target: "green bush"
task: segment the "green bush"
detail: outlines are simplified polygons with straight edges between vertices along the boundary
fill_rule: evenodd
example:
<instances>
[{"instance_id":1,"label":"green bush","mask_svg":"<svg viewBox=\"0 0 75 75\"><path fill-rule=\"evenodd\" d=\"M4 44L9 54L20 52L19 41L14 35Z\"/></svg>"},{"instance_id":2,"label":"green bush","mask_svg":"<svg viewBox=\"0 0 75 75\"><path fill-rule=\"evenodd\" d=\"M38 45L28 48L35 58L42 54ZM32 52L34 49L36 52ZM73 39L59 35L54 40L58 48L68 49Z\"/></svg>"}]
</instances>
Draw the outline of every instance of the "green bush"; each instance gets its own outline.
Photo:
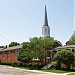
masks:
<instances>
[{"instance_id":1,"label":"green bush","mask_svg":"<svg viewBox=\"0 0 75 75\"><path fill-rule=\"evenodd\" d=\"M24 67L23 63L18 63L19 68L20 67Z\"/></svg>"},{"instance_id":2,"label":"green bush","mask_svg":"<svg viewBox=\"0 0 75 75\"><path fill-rule=\"evenodd\" d=\"M10 62L0 62L1 65L12 65L12 63Z\"/></svg>"},{"instance_id":3,"label":"green bush","mask_svg":"<svg viewBox=\"0 0 75 75\"><path fill-rule=\"evenodd\" d=\"M16 63L12 63L13 68L14 67L18 67L18 63L14 62Z\"/></svg>"},{"instance_id":4,"label":"green bush","mask_svg":"<svg viewBox=\"0 0 75 75\"><path fill-rule=\"evenodd\" d=\"M29 68L33 70L41 69L43 66L44 65L36 64L32 64L28 65Z\"/></svg>"},{"instance_id":5,"label":"green bush","mask_svg":"<svg viewBox=\"0 0 75 75\"><path fill-rule=\"evenodd\" d=\"M7 62L0 62L1 65L9 65L15 67L23 67L28 68L33 70L40 69L45 65L37 64L28 63L20 62L13 62L15 63Z\"/></svg>"},{"instance_id":6,"label":"green bush","mask_svg":"<svg viewBox=\"0 0 75 75\"><path fill-rule=\"evenodd\" d=\"M64 63L67 69L70 69L70 65L74 62L75 58L74 60L75 57L73 52L69 50L62 49L62 50L57 52L54 57L55 61L58 61L58 65L62 63L60 62ZM60 68L62 67L60 66L59 66ZM63 66L63 68L64 68L64 67Z\"/></svg>"},{"instance_id":7,"label":"green bush","mask_svg":"<svg viewBox=\"0 0 75 75\"><path fill-rule=\"evenodd\" d=\"M25 63L22 62L23 67L28 67L26 66L29 64Z\"/></svg>"},{"instance_id":8,"label":"green bush","mask_svg":"<svg viewBox=\"0 0 75 75\"><path fill-rule=\"evenodd\" d=\"M58 70L60 70L60 66L61 66L60 62L55 61L53 65L54 68Z\"/></svg>"}]
</instances>

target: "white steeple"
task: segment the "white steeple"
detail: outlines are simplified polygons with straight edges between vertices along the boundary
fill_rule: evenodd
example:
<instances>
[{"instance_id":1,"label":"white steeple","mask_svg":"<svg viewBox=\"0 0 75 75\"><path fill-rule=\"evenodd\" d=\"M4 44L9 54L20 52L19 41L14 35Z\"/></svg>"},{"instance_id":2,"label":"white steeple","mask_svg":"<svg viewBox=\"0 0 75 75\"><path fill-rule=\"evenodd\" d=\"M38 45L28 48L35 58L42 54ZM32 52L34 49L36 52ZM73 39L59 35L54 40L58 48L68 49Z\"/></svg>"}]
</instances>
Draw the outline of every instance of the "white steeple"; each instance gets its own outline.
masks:
<instances>
[{"instance_id":1,"label":"white steeple","mask_svg":"<svg viewBox=\"0 0 75 75\"><path fill-rule=\"evenodd\" d=\"M43 37L50 36L50 28L48 24L48 20L47 15L46 4L45 6L45 13L44 24L42 28L42 35Z\"/></svg>"}]
</instances>

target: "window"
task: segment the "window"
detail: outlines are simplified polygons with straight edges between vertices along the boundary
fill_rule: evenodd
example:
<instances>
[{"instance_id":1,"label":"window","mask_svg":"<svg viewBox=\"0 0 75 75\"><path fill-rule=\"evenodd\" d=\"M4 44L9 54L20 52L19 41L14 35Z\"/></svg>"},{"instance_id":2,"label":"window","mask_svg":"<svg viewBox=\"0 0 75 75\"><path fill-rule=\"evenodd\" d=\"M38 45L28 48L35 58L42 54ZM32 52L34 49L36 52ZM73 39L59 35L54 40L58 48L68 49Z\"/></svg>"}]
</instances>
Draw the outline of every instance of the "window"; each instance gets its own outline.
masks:
<instances>
[{"instance_id":1,"label":"window","mask_svg":"<svg viewBox=\"0 0 75 75\"><path fill-rule=\"evenodd\" d=\"M48 29L48 34L50 34L50 29Z\"/></svg>"},{"instance_id":2,"label":"window","mask_svg":"<svg viewBox=\"0 0 75 75\"><path fill-rule=\"evenodd\" d=\"M45 34L47 34L47 28L45 28Z\"/></svg>"},{"instance_id":3,"label":"window","mask_svg":"<svg viewBox=\"0 0 75 75\"><path fill-rule=\"evenodd\" d=\"M44 28L42 28L42 34L44 34Z\"/></svg>"},{"instance_id":4,"label":"window","mask_svg":"<svg viewBox=\"0 0 75 75\"><path fill-rule=\"evenodd\" d=\"M15 50L15 58L17 58L18 52L18 50Z\"/></svg>"},{"instance_id":5,"label":"window","mask_svg":"<svg viewBox=\"0 0 75 75\"><path fill-rule=\"evenodd\" d=\"M10 51L8 51L8 59L10 59Z\"/></svg>"},{"instance_id":6,"label":"window","mask_svg":"<svg viewBox=\"0 0 75 75\"><path fill-rule=\"evenodd\" d=\"M2 52L2 57L4 60L4 52Z\"/></svg>"},{"instance_id":7,"label":"window","mask_svg":"<svg viewBox=\"0 0 75 75\"><path fill-rule=\"evenodd\" d=\"M74 49L72 49L72 52L74 52Z\"/></svg>"}]
</instances>

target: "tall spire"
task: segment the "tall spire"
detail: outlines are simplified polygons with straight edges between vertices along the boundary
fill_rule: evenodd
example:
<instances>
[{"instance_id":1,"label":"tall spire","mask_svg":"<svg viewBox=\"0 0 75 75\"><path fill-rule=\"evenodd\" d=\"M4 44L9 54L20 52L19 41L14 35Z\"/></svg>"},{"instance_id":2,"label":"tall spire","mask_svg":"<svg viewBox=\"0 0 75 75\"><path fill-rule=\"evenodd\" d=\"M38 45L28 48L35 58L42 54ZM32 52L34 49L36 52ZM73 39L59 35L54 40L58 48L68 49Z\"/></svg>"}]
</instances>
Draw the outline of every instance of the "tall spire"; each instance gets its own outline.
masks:
<instances>
[{"instance_id":1,"label":"tall spire","mask_svg":"<svg viewBox=\"0 0 75 75\"><path fill-rule=\"evenodd\" d=\"M48 20L47 15L46 4L45 6L45 15L44 22L44 26L48 26Z\"/></svg>"},{"instance_id":2,"label":"tall spire","mask_svg":"<svg viewBox=\"0 0 75 75\"><path fill-rule=\"evenodd\" d=\"M50 28L48 24L47 14L46 5L45 6L45 13L44 24L42 28L42 36L45 37L49 36L50 38Z\"/></svg>"}]
</instances>

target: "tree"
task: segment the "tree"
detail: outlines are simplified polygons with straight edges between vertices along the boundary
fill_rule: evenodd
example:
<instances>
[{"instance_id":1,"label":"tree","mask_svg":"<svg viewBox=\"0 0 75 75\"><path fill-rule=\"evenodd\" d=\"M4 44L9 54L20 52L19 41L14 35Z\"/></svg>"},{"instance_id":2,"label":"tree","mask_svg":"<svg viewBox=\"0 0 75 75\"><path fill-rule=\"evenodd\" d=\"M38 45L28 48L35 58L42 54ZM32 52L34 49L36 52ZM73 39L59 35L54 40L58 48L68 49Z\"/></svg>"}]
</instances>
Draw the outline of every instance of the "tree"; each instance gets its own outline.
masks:
<instances>
[{"instance_id":1,"label":"tree","mask_svg":"<svg viewBox=\"0 0 75 75\"><path fill-rule=\"evenodd\" d=\"M42 40L42 46L46 47L44 48L47 49L52 49L54 47L52 47L54 42L54 38L52 37L44 37L40 39Z\"/></svg>"},{"instance_id":2,"label":"tree","mask_svg":"<svg viewBox=\"0 0 75 75\"><path fill-rule=\"evenodd\" d=\"M38 37L34 37L30 39L31 45L32 54L32 58L36 59L37 58L41 60L41 54L42 54L41 50L42 46L41 41Z\"/></svg>"},{"instance_id":3,"label":"tree","mask_svg":"<svg viewBox=\"0 0 75 75\"><path fill-rule=\"evenodd\" d=\"M46 58L47 50L49 50L53 48L54 47L52 47L54 42L54 38L50 37L43 37L37 38L39 37L34 37L30 39L31 44L32 46L31 45L33 52L32 56L33 54L33 58L39 58L42 64L43 60L44 58L45 60L45 64L46 62Z\"/></svg>"},{"instance_id":4,"label":"tree","mask_svg":"<svg viewBox=\"0 0 75 75\"><path fill-rule=\"evenodd\" d=\"M4 46L0 46L0 48L4 48Z\"/></svg>"},{"instance_id":5,"label":"tree","mask_svg":"<svg viewBox=\"0 0 75 75\"><path fill-rule=\"evenodd\" d=\"M66 45L74 45L75 43L75 30L74 32L70 39L68 39L70 40L66 42Z\"/></svg>"},{"instance_id":6,"label":"tree","mask_svg":"<svg viewBox=\"0 0 75 75\"><path fill-rule=\"evenodd\" d=\"M18 55L18 60L22 62L26 62L26 63L30 62L31 58L32 58L30 48L30 43L28 42L23 42L22 45L23 45L21 50L20 51Z\"/></svg>"},{"instance_id":7,"label":"tree","mask_svg":"<svg viewBox=\"0 0 75 75\"><path fill-rule=\"evenodd\" d=\"M11 42L9 45L9 47L20 45L20 43L15 42Z\"/></svg>"},{"instance_id":8,"label":"tree","mask_svg":"<svg viewBox=\"0 0 75 75\"><path fill-rule=\"evenodd\" d=\"M53 45L55 40L53 39L55 38L49 37L43 37L37 38L39 37L32 37L34 38L30 38L29 42L23 42L22 45L23 45L21 51L20 51L18 56L18 60L22 61L23 59L23 61L26 60L27 61L28 60L32 60L33 58L36 59L36 58L40 59L40 60L42 64L42 60L43 60L45 56L45 52L48 50L53 49Z\"/></svg>"},{"instance_id":9,"label":"tree","mask_svg":"<svg viewBox=\"0 0 75 75\"><path fill-rule=\"evenodd\" d=\"M53 48L55 48L59 46L62 46L62 43L59 41L55 40L53 44Z\"/></svg>"},{"instance_id":10,"label":"tree","mask_svg":"<svg viewBox=\"0 0 75 75\"><path fill-rule=\"evenodd\" d=\"M68 50L62 50L60 51L59 51L55 54L54 59L55 57L55 61L62 63L64 63L69 70L71 64L73 63L74 59L74 55L72 51Z\"/></svg>"}]
</instances>

